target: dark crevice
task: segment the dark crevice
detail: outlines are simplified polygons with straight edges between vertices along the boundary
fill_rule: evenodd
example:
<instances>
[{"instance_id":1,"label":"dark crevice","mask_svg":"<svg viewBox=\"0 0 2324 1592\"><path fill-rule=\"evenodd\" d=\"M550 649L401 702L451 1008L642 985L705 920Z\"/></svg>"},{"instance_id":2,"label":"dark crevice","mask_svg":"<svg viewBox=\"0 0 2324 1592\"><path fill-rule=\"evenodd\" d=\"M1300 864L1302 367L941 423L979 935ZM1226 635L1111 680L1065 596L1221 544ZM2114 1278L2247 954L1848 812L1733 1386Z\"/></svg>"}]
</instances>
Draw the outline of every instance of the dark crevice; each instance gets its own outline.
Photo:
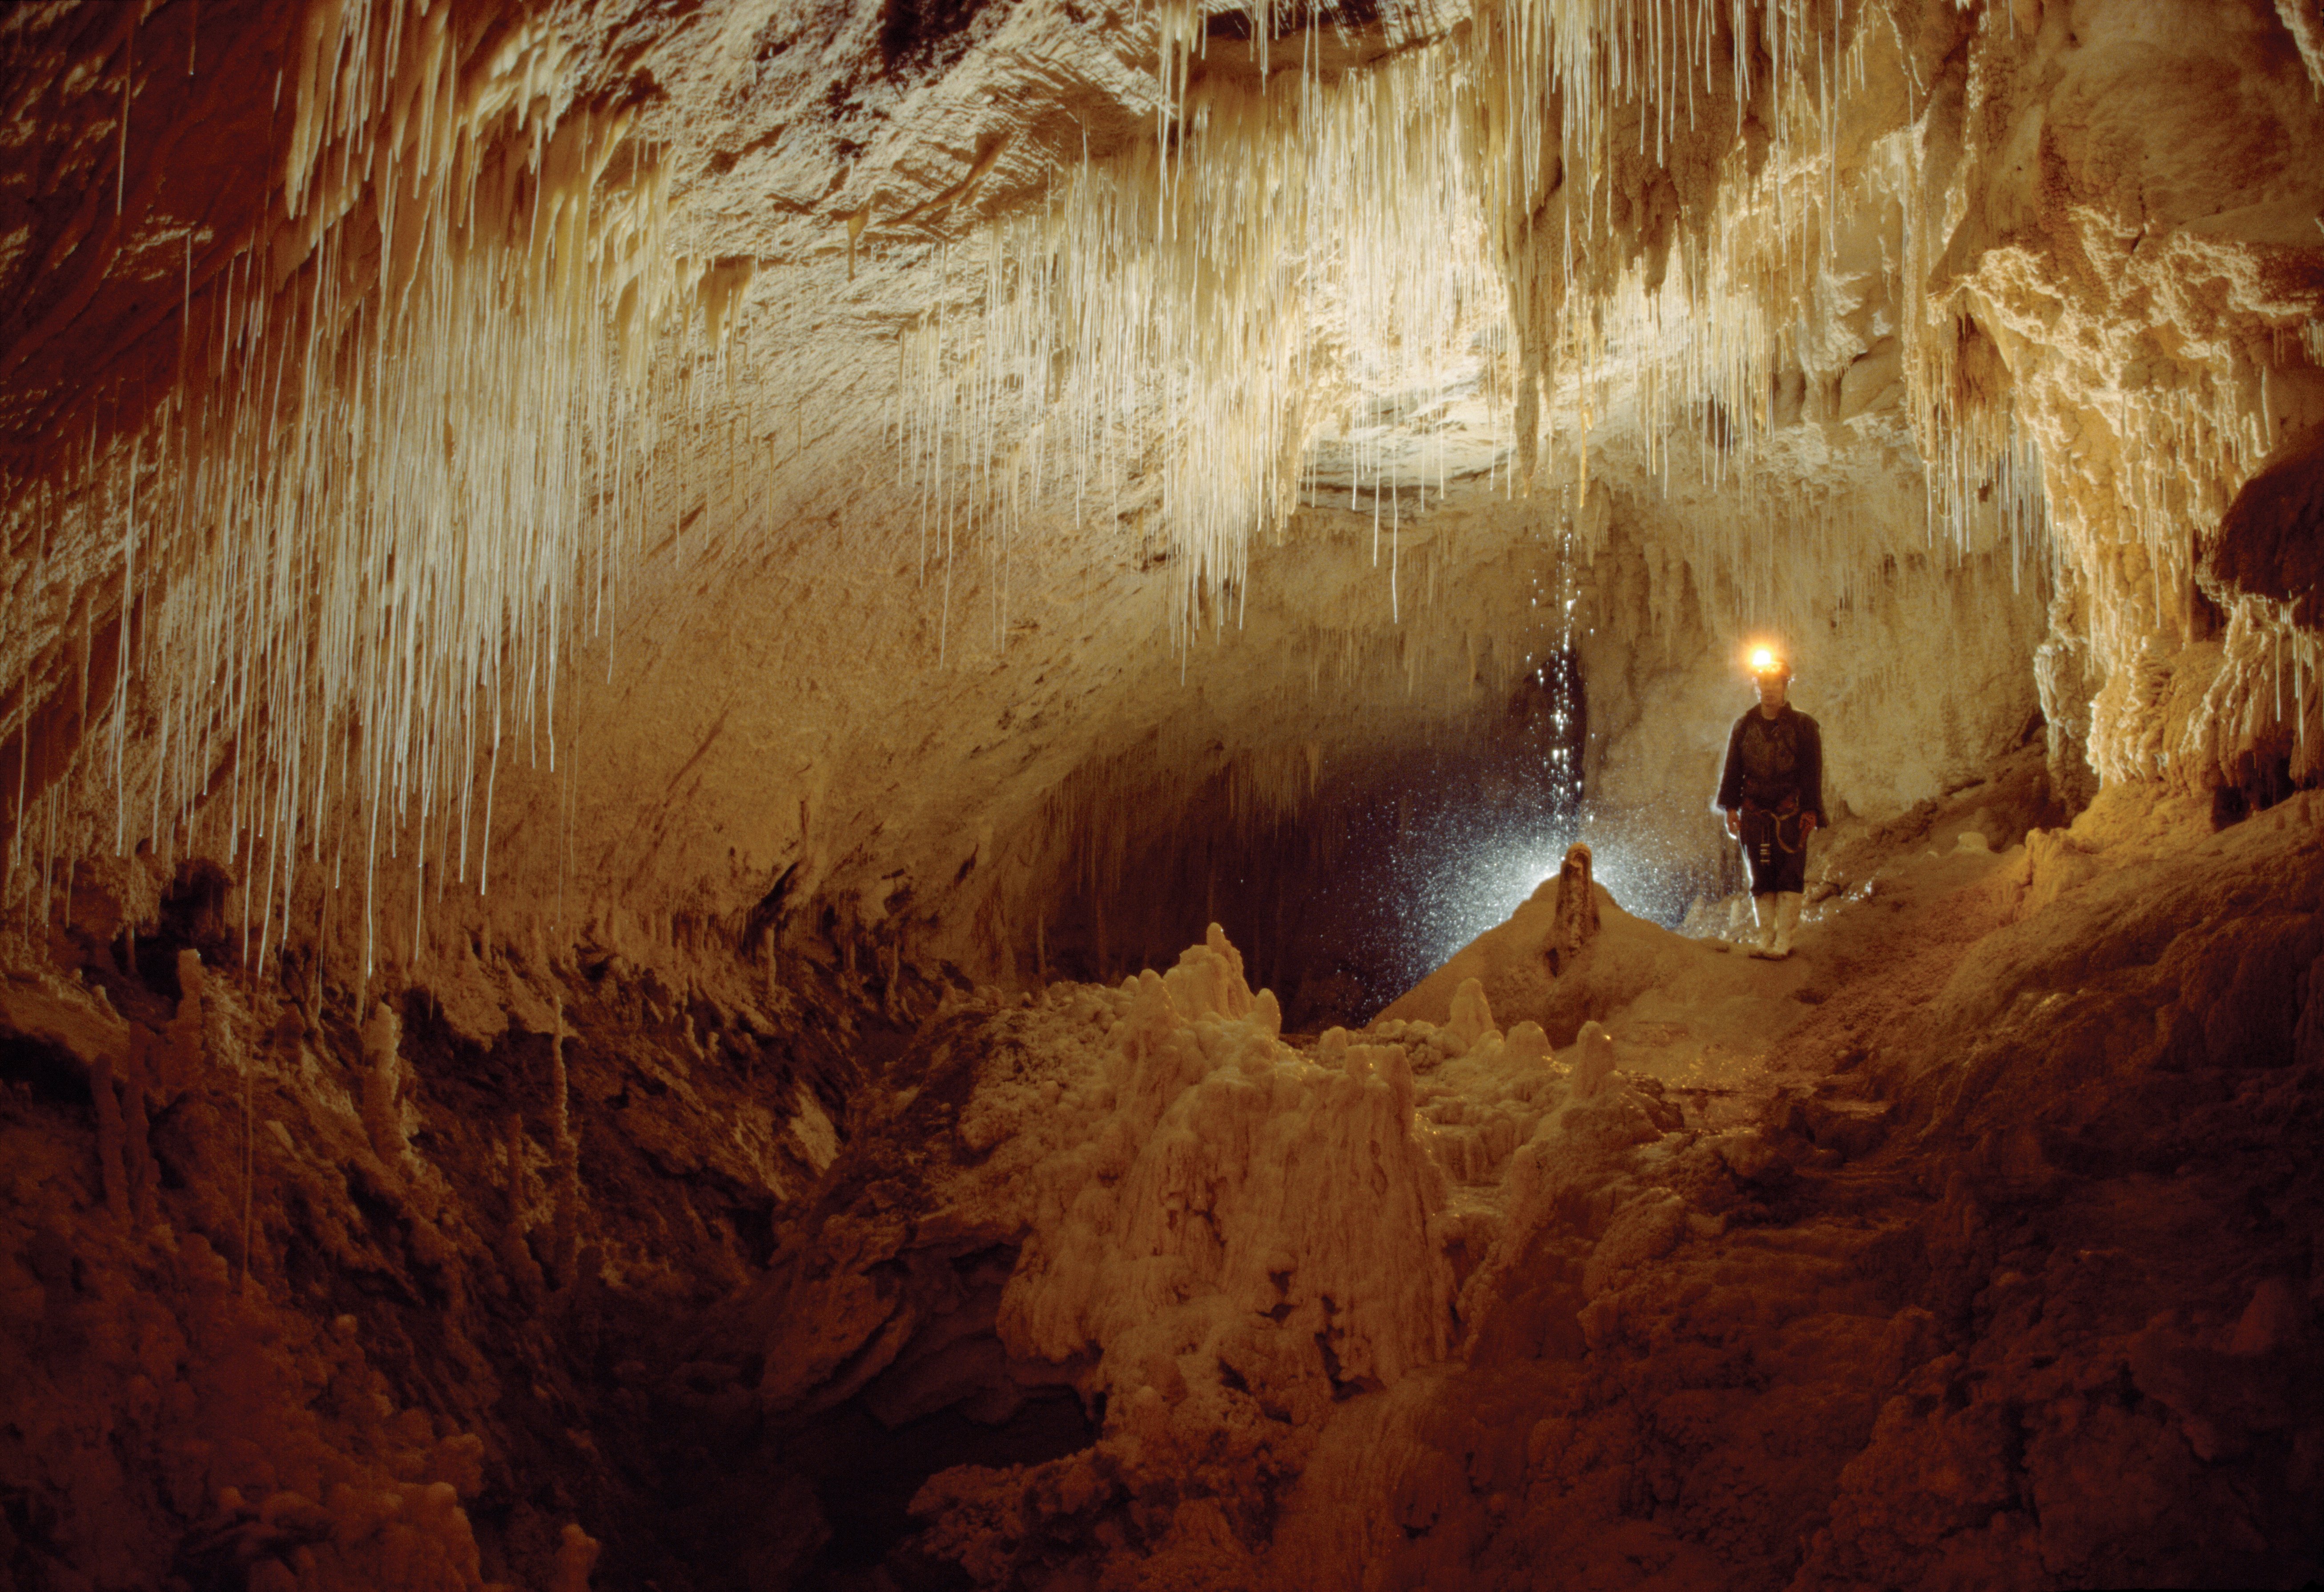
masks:
<instances>
[{"instance_id":1,"label":"dark crevice","mask_svg":"<svg viewBox=\"0 0 2324 1592\"><path fill-rule=\"evenodd\" d=\"M857 1399L812 1428L791 1449L816 1492L831 1532L807 1583L811 1587L840 1571L866 1569L904 1557L917 1525L908 1511L912 1497L936 1471L962 1465L1000 1467L1035 1465L1089 1448L1099 1436L1076 1393L1068 1388L1029 1393L1009 1419L987 1425L951 1407L890 1430L881 1425Z\"/></svg>"},{"instance_id":2,"label":"dark crevice","mask_svg":"<svg viewBox=\"0 0 2324 1592\"><path fill-rule=\"evenodd\" d=\"M970 42L965 36L990 0L885 0L879 42L884 61L892 69L943 70L965 52Z\"/></svg>"},{"instance_id":3,"label":"dark crevice","mask_svg":"<svg viewBox=\"0 0 2324 1592\"><path fill-rule=\"evenodd\" d=\"M94 1104L88 1076L78 1061L61 1049L19 1037L0 1038L0 1081L23 1088L42 1104L88 1109Z\"/></svg>"}]
</instances>

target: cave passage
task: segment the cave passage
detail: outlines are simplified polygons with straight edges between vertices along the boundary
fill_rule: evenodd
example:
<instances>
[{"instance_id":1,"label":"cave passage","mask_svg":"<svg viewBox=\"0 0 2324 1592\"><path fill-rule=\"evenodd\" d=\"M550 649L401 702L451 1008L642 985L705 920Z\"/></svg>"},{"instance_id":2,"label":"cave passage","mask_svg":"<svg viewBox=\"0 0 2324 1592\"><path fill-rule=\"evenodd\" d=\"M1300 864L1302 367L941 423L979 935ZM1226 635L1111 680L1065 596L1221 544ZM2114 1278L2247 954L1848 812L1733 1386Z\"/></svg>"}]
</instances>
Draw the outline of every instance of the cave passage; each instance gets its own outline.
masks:
<instances>
[{"instance_id":1,"label":"cave passage","mask_svg":"<svg viewBox=\"0 0 2324 1592\"><path fill-rule=\"evenodd\" d=\"M1160 965L1216 921L1246 953L1254 982L1275 989L1295 1032L1361 1023L1477 935L1500 922L1557 868L1567 847L1585 835L1591 816L1584 782L1590 738L1586 682L1577 652L1565 647L1521 679L1501 708L1471 732L1383 753L1350 767L1328 766L1295 820L1240 829L1230 820L1227 779L1212 780L1175 825L1135 848L1111 889L1071 891L1047 929L1050 976L1112 982L1137 967ZM1598 865L1631 909L1669 925L1678 923L1699 881L1620 852Z\"/></svg>"}]
</instances>

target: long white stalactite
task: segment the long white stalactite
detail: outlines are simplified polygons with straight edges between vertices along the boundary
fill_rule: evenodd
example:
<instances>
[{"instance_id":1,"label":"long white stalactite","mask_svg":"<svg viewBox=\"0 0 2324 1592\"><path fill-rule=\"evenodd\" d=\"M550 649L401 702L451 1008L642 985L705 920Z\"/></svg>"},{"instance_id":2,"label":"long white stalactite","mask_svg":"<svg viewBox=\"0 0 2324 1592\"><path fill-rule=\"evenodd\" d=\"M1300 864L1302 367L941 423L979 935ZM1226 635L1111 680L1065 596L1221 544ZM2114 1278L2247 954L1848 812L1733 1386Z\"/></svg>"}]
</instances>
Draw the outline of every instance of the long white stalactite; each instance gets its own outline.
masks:
<instances>
[{"instance_id":1,"label":"long white stalactite","mask_svg":"<svg viewBox=\"0 0 2324 1592\"><path fill-rule=\"evenodd\" d=\"M970 544L998 559L1026 506L1071 497L1079 520L1131 526L1175 562L1179 634L1233 613L1252 538L1279 533L1300 498L1301 461L1334 412L1360 394L1440 386L1506 337L1502 292L1543 351L1471 379L1512 400L1513 486L1588 494L1595 436L1611 413L1632 416L1649 474L1724 488L1726 505L1680 523L1690 563L1737 578L1742 621L1804 628L1865 578L1838 505L1777 495L1778 386L1809 370L1835 337L1830 292L1846 234L1876 231L1892 288L1908 449L1918 458L1928 551L1951 561L2001 550L2021 590L2052 582L2054 471L2010 392L1988 393L1962 364L1975 300L1923 290L1970 200L1953 167L1929 155L1923 88L1897 107L1870 101L1921 71L1889 7L1864 0L1518 0L1480 6L1462 27L1344 77L1306 69L1250 81L1196 72L1213 9L1183 4L1157 10L1159 144L1061 174L1039 213L997 220L983 234L983 278L908 331L899 373L899 458L945 529L945 557ZM2231 359L2190 390L2118 397L2124 504L2155 567L2153 604L2191 581L2190 524L2212 523L2264 451L2265 370ZM1687 137L1720 137L1714 202L1671 225L1667 263L1646 258L1626 207ZM1379 518L1392 612L1402 497L1358 444L1351 505ZM1248 23L1255 54L1268 34L1333 27L1327 13L1277 8ZM1965 4L1990 50L2006 60L2010 8ZM1379 25L1390 41L1432 37L1425 10L1387 7ZM1843 162L1840 128L1848 118L1892 129Z\"/></svg>"},{"instance_id":2,"label":"long white stalactite","mask_svg":"<svg viewBox=\"0 0 2324 1592\"><path fill-rule=\"evenodd\" d=\"M572 634L604 622L651 505L637 464L653 452L675 366L719 344L741 278L667 253L668 180L629 135L626 116L575 102L552 36L515 28L484 59L458 60L447 5L358 0L310 9L285 98L290 114L275 201L197 313L189 264L180 382L145 431L101 441L95 420L78 478L10 494L43 549L108 537L118 548L116 676L81 711L88 728L51 789L103 822L80 838L94 851L208 852L236 860L247 949L262 963L286 931L302 869L322 865L337 885L352 848L368 902L378 867L410 839L417 908L429 883L483 883L492 784L504 754L553 763L557 681ZM34 780L31 690L17 717L19 808ZM13 874L34 863L21 819L7 861ZM44 580L31 601L56 605L67 593Z\"/></svg>"}]
</instances>

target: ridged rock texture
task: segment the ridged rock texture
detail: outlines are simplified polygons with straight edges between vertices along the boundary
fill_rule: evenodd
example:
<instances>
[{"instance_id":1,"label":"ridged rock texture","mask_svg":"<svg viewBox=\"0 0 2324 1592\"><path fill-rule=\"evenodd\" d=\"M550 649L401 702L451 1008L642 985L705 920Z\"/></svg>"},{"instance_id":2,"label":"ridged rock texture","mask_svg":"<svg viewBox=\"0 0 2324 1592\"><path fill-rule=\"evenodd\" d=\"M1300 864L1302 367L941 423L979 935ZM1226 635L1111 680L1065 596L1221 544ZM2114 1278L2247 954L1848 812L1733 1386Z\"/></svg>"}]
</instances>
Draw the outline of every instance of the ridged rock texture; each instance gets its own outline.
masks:
<instances>
[{"instance_id":1,"label":"ridged rock texture","mask_svg":"<svg viewBox=\"0 0 2324 1592\"><path fill-rule=\"evenodd\" d=\"M42 0L0 16L0 1588L1073 1588L2301 1585L2324 1574L2324 9L2299 0ZM1826 745L1825 806L1792 957L1744 954L1750 898L1711 797L1753 645L1779 649Z\"/></svg>"}]
</instances>

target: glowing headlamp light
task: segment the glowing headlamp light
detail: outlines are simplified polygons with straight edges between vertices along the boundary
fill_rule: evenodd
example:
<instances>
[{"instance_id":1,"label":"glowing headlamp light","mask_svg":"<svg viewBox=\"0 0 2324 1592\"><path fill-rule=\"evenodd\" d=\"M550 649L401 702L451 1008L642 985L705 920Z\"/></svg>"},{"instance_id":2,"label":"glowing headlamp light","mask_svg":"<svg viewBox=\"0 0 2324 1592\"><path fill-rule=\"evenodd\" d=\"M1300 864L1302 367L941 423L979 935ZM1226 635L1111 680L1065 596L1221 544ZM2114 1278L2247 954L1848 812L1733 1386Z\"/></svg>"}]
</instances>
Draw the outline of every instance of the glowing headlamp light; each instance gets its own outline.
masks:
<instances>
[{"instance_id":1,"label":"glowing headlamp light","mask_svg":"<svg viewBox=\"0 0 2324 1592\"><path fill-rule=\"evenodd\" d=\"M1769 649L1762 647L1754 650L1750 657L1750 666L1752 673L1760 674L1773 671L1776 666L1776 660Z\"/></svg>"}]
</instances>

